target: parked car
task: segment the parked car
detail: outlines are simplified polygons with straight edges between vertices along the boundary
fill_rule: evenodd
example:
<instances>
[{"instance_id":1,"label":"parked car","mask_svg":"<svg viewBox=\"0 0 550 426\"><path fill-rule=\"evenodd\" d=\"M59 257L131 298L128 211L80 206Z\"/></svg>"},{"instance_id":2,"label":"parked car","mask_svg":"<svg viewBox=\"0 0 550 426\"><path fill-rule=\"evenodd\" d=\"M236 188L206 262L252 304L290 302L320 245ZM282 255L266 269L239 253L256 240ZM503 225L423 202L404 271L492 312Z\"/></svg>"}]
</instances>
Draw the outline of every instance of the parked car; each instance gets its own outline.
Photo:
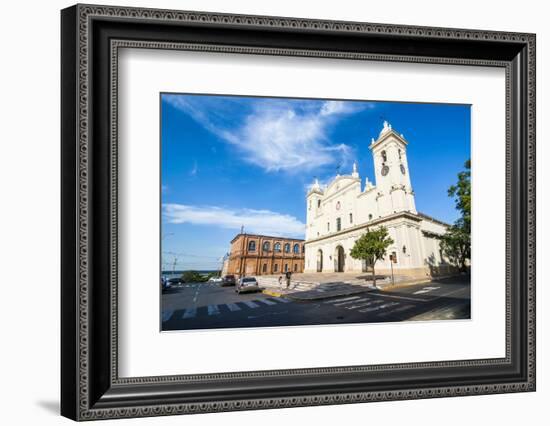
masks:
<instances>
[{"instance_id":1,"label":"parked car","mask_svg":"<svg viewBox=\"0 0 550 426\"><path fill-rule=\"evenodd\" d=\"M225 275L222 280L222 286L234 286L236 283L236 279L234 275Z\"/></svg>"},{"instance_id":2,"label":"parked car","mask_svg":"<svg viewBox=\"0 0 550 426\"><path fill-rule=\"evenodd\" d=\"M255 292L260 291L260 288L257 281L255 277L242 277L238 282L235 290L238 294L246 292Z\"/></svg>"},{"instance_id":3,"label":"parked car","mask_svg":"<svg viewBox=\"0 0 550 426\"><path fill-rule=\"evenodd\" d=\"M223 282L223 279L220 277L210 277L208 281L210 282L217 283Z\"/></svg>"},{"instance_id":4,"label":"parked car","mask_svg":"<svg viewBox=\"0 0 550 426\"><path fill-rule=\"evenodd\" d=\"M163 291L169 290L168 289L172 286L168 280L167 281L166 277L161 277L160 279L160 283L162 290Z\"/></svg>"},{"instance_id":5,"label":"parked car","mask_svg":"<svg viewBox=\"0 0 550 426\"><path fill-rule=\"evenodd\" d=\"M183 282L180 277L176 277L168 279L168 282L170 286L179 285L183 283Z\"/></svg>"}]
</instances>

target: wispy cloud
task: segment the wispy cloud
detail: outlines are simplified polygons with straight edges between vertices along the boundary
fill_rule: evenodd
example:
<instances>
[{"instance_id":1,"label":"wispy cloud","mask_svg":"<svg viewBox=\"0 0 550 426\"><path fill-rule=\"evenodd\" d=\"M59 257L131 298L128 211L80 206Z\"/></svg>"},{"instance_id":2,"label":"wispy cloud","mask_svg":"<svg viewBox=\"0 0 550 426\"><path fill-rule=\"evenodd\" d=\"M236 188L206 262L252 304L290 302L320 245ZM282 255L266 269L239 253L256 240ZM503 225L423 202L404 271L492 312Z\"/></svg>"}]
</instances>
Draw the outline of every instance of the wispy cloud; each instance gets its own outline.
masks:
<instances>
[{"instance_id":1,"label":"wispy cloud","mask_svg":"<svg viewBox=\"0 0 550 426\"><path fill-rule=\"evenodd\" d=\"M236 148L242 153L245 160L268 171L308 171L327 165L348 163L352 155L352 148L344 143L332 142L329 136L331 128L345 116L369 108L374 108L374 104L339 101L291 101L283 99L264 99L243 101L238 98L218 97L202 97L183 95L165 95L164 100L187 114L209 131Z\"/></svg>"},{"instance_id":2,"label":"wispy cloud","mask_svg":"<svg viewBox=\"0 0 550 426\"><path fill-rule=\"evenodd\" d=\"M270 235L277 235L291 237L304 237L305 225L293 216L265 210L245 209L230 209L217 206L197 206L178 204L163 204L163 214L167 223L178 224L187 223L197 225L208 225L217 226L221 228L240 230L242 225L247 232Z\"/></svg>"},{"instance_id":3,"label":"wispy cloud","mask_svg":"<svg viewBox=\"0 0 550 426\"><path fill-rule=\"evenodd\" d=\"M193 161L193 166L189 172L189 175L193 177L195 177L197 175L198 171L198 165L196 160Z\"/></svg>"}]
</instances>

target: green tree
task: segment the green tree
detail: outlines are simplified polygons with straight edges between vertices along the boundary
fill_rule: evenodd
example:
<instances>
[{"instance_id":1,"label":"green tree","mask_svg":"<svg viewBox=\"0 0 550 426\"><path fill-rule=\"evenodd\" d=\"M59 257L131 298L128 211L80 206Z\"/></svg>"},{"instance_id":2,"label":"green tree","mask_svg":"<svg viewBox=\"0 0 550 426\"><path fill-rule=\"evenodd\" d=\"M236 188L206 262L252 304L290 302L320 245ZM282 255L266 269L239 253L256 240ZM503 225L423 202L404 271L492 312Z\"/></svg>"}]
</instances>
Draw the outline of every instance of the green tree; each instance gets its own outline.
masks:
<instances>
[{"instance_id":1,"label":"green tree","mask_svg":"<svg viewBox=\"0 0 550 426\"><path fill-rule=\"evenodd\" d=\"M462 218L461 216L462 223L459 225L465 229L470 230L471 222L471 161L467 160L464 164L464 168L467 169L458 174L458 180L457 184L451 186L448 190L448 195L451 197L455 197L455 202L456 208L461 212Z\"/></svg>"},{"instance_id":2,"label":"green tree","mask_svg":"<svg viewBox=\"0 0 550 426\"><path fill-rule=\"evenodd\" d=\"M454 223L443 236L439 236L440 246L444 254L449 258L450 262L460 268L463 272L467 271L466 261L471 257L471 240L470 227L465 225L464 220L461 218Z\"/></svg>"},{"instance_id":3,"label":"green tree","mask_svg":"<svg viewBox=\"0 0 550 426\"><path fill-rule=\"evenodd\" d=\"M373 230L366 229L368 231L356 241L350 252L351 257L355 259L365 260L369 264L372 266L373 285L376 286L376 279L374 267L377 260L380 260L384 258L387 249L394 241L389 237L387 228L381 227Z\"/></svg>"},{"instance_id":4,"label":"green tree","mask_svg":"<svg viewBox=\"0 0 550 426\"><path fill-rule=\"evenodd\" d=\"M203 282L207 280L207 278L203 275L196 271L190 270L188 271L184 271L182 274L181 278L184 282L188 283L191 282Z\"/></svg>"},{"instance_id":5,"label":"green tree","mask_svg":"<svg viewBox=\"0 0 550 426\"><path fill-rule=\"evenodd\" d=\"M465 170L458 173L458 180L457 184L451 186L448 190L448 195L455 198L455 207L461 212L461 217L450 227L444 235L440 235L428 233L428 235L440 240L440 246L443 252L450 262L465 272L467 269L466 262L471 258L471 163L468 159L464 164Z\"/></svg>"}]
</instances>

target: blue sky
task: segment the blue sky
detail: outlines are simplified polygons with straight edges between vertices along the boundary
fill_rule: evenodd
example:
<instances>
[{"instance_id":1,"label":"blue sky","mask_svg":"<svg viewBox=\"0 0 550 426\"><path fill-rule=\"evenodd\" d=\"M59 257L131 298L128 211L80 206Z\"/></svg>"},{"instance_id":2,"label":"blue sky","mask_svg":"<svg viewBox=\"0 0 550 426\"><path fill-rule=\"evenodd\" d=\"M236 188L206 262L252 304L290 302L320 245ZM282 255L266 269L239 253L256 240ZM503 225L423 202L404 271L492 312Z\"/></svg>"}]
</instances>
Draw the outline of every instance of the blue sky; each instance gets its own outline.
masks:
<instances>
[{"instance_id":1,"label":"blue sky","mask_svg":"<svg viewBox=\"0 0 550 426\"><path fill-rule=\"evenodd\" d=\"M417 210L449 223L459 218L452 199L447 196L447 188L456 181L456 176L470 156L470 106L463 105L327 100L173 94L161 94L161 172L163 269L171 269L175 257L177 262L176 269L216 269L231 240L244 225L245 232L303 238L305 221L305 197L308 187L316 176L322 182L328 182L336 173L349 174L355 160L364 185L365 176L374 181L372 157L368 146L372 137L378 137L384 120L388 120L396 131L403 134L409 143L407 152L412 185L416 195Z\"/></svg>"}]
</instances>

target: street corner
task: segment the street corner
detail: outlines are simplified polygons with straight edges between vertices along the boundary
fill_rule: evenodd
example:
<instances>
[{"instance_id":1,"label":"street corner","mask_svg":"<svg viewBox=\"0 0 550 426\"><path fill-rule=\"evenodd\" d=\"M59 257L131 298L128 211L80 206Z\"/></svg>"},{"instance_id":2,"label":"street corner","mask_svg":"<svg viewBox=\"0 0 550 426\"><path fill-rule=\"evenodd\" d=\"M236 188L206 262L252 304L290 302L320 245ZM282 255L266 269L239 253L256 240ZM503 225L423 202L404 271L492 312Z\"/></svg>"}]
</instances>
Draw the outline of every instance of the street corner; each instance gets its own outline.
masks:
<instances>
[{"instance_id":1,"label":"street corner","mask_svg":"<svg viewBox=\"0 0 550 426\"><path fill-rule=\"evenodd\" d=\"M376 289L380 291L389 292L399 290L416 285L425 284L432 282L432 278L423 278L419 279L413 279L405 281L393 283L388 283L378 284Z\"/></svg>"},{"instance_id":2,"label":"street corner","mask_svg":"<svg viewBox=\"0 0 550 426\"><path fill-rule=\"evenodd\" d=\"M273 297L284 297L284 295L282 292L271 289L263 289L262 292L264 294Z\"/></svg>"}]
</instances>

